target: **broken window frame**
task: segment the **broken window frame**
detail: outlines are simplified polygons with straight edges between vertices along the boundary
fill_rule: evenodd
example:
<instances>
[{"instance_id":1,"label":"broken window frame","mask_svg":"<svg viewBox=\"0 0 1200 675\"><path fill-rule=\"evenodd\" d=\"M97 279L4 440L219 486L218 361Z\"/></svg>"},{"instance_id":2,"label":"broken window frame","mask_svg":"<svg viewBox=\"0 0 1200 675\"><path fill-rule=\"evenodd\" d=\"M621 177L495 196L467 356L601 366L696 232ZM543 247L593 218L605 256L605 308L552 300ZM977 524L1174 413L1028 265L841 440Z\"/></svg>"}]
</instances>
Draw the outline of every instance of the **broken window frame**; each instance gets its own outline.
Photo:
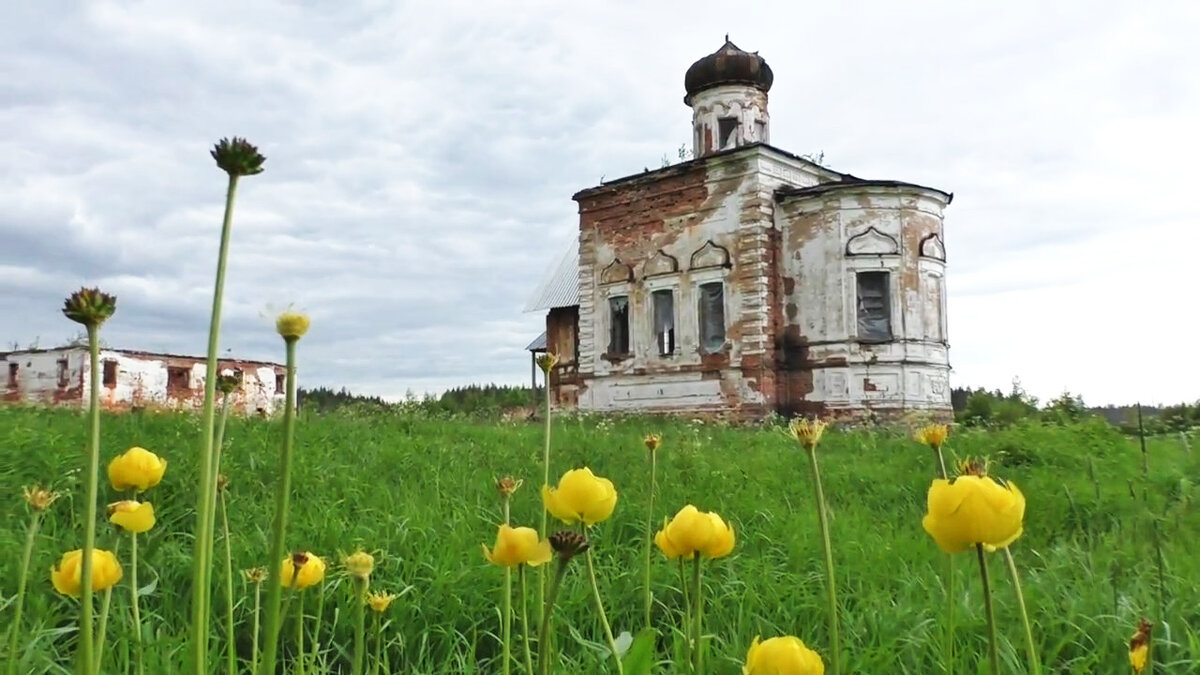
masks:
<instances>
[{"instance_id":1,"label":"broken window frame","mask_svg":"<svg viewBox=\"0 0 1200 675\"><path fill-rule=\"evenodd\" d=\"M191 367L187 366L167 366L167 393L186 391L191 390ZM182 380L182 384L178 381Z\"/></svg>"},{"instance_id":2,"label":"broken window frame","mask_svg":"<svg viewBox=\"0 0 1200 675\"><path fill-rule=\"evenodd\" d=\"M630 355L632 351L630 326L631 312L631 295L627 292L616 292L607 296L607 308L606 313L608 338L606 354L610 356L625 356Z\"/></svg>"},{"instance_id":3,"label":"broken window frame","mask_svg":"<svg viewBox=\"0 0 1200 675\"><path fill-rule=\"evenodd\" d=\"M286 395L286 372L282 373L275 373L275 395Z\"/></svg>"},{"instance_id":4,"label":"broken window frame","mask_svg":"<svg viewBox=\"0 0 1200 675\"><path fill-rule=\"evenodd\" d=\"M872 343L884 343L894 340L894 330L892 324L892 308L891 271L877 269L863 270L855 270L855 334L859 342Z\"/></svg>"},{"instance_id":5,"label":"broken window frame","mask_svg":"<svg viewBox=\"0 0 1200 675\"><path fill-rule=\"evenodd\" d=\"M118 362L114 359L106 359L102 361L102 386L109 388L115 388L117 384L118 372Z\"/></svg>"},{"instance_id":6,"label":"broken window frame","mask_svg":"<svg viewBox=\"0 0 1200 675\"><path fill-rule=\"evenodd\" d=\"M657 287L651 286L647 288L650 292L649 322L658 357L670 357L678 354L677 322L676 305L677 287L673 285L662 285ZM666 305L659 301L665 298Z\"/></svg>"},{"instance_id":7,"label":"broken window frame","mask_svg":"<svg viewBox=\"0 0 1200 675\"><path fill-rule=\"evenodd\" d=\"M17 388L19 385L19 363L15 362L10 362L8 365L8 371L7 388Z\"/></svg>"},{"instance_id":8,"label":"broken window frame","mask_svg":"<svg viewBox=\"0 0 1200 675\"><path fill-rule=\"evenodd\" d=\"M740 120L735 116L722 116L717 118L717 145L719 150L724 150L740 146Z\"/></svg>"},{"instance_id":9,"label":"broken window frame","mask_svg":"<svg viewBox=\"0 0 1200 675\"><path fill-rule=\"evenodd\" d=\"M57 360L57 370L56 375L58 388L65 388L69 386L70 382L70 375L69 358L61 358Z\"/></svg>"},{"instance_id":10,"label":"broken window frame","mask_svg":"<svg viewBox=\"0 0 1200 675\"><path fill-rule=\"evenodd\" d=\"M727 344L728 315L726 304L725 282L723 278L698 280L695 285L697 318L697 342L700 353L704 354L717 353L723 350ZM715 286L717 290L715 298L712 290Z\"/></svg>"}]
</instances>

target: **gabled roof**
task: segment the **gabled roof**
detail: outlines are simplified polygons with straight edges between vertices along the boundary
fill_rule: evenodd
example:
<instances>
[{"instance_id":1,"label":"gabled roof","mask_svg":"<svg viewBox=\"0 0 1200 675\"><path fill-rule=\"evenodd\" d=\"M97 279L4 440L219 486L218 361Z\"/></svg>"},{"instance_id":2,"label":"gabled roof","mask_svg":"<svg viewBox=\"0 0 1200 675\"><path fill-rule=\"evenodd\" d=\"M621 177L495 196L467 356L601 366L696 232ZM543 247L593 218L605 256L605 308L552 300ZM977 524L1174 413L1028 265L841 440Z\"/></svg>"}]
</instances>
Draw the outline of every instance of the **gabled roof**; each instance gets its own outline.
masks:
<instances>
[{"instance_id":1,"label":"gabled roof","mask_svg":"<svg viewBox=\"0 0 1200 675\"><path fill-rule=\"evenodd\" d=\"M578 243L576 239L556 262L549 273L538 286L527 302L524 311L528 312L575 306L579 304L578 282L579 278Z\"/></svg>"}]
</instances>

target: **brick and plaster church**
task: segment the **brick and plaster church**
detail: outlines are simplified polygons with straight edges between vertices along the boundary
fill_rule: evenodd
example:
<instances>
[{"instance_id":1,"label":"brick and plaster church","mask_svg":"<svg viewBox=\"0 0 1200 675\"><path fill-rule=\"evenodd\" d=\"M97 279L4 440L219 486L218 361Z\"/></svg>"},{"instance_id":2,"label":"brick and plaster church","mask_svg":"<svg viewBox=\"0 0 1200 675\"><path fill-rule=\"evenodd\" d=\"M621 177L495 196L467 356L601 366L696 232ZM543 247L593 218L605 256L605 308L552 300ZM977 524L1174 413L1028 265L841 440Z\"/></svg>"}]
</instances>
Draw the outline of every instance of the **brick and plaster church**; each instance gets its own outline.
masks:
<instances>
[{"instance_id":1,"label":"brick and plaster church","mask_svg":"<svg viewBox=\"0 0 1200 675\"><path fill-rule=\"evenodd\" d=\"M773 412L887 420L915 410L938 416L950 414L943 213L954 195L938 189L895 180L869 180L841 173L772 146L768 96L775 76L762 56L741 50L727 39L719 50L693 63L684 76L684 103L692 109L692 160L599 184L574 194L579 214L578 245L556 262L526 308L546 312L546 331L528 350L555 352L561 360L550 376L551 397L558 407L595 411L718 413L749 419Z\"/></svg>"}]
</instances>

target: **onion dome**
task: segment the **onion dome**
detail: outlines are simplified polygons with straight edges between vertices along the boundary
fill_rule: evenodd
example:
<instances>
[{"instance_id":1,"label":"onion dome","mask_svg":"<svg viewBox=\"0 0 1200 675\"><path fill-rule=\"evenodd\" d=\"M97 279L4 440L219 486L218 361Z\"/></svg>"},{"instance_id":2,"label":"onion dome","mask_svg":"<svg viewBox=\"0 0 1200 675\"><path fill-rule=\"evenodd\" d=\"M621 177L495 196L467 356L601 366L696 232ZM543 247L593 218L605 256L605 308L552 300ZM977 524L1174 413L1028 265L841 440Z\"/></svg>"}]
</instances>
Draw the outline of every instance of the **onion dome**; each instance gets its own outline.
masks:
<instances>
[{"instance_id":1,"label":"onion dome","mask_svg":"<svg viewBox=\"0 0 1200 675\"><path fill-rule=\"evenodd\" d=\"M733 84L750 85L766 93L773 83L773 72L764 59L755 52L745 52L729 41L727 34L725 44L715 52L696 61L690 66L685 75L685 87L687 94L683 102L690 106L692 97L699 92L718 86Z\"/></svg>"}]
</instances>

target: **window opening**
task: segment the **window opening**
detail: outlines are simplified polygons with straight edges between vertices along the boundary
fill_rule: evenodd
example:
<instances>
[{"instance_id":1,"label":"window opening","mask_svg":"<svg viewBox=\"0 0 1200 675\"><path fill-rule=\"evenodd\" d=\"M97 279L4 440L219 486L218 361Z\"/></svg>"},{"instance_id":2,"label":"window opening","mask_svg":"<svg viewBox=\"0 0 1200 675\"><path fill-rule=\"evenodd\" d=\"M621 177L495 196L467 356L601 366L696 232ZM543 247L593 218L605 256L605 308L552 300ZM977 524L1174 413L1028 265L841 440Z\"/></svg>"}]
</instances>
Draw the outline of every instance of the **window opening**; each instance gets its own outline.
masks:
<instances>
[{"instance_id":1,"label":"window opening","mask_svg":"<svg viewBox=\"0 0 1200 675\"><path fill-rule=\"evenodd\" d=\"M675 353L674 298L673 290L657 290L652 293L653 301L653 314L654 330L660 356L667 356Z\"/></svg>"},{"instance_id":2,"label":"window opening","mask_svg":"<svg viewBox=\"0 0 1200 675\"><path fill-rule=\"evenodd\" d=\"M725 343L725 320L723 282L712 282L699 285L698 307L700 335L700 345L702 350L709 353L719 351Z\"/></svg>"},{"instance_id":3,"label":"window opening","mask_svg":"<svg viewBox=\"0 0 1200 675\"><path fill-rule=\"evenodd\" d=\"M890 323L890 298L888 272L873 271L857 273L857 332L859 340L888 341L892 339L892 331Z\"/></svg>"},{"instance_id":4,"label":"window opening","mask_svg":"<svg viewBox=\"0 0 1200 675\"><path fill-rule=\"evenodd\" d=\"M609 298L610 331L608 353L613 354L629 354L629 302L627 296L614 296Z\"/></svg>"}]
</instances>

